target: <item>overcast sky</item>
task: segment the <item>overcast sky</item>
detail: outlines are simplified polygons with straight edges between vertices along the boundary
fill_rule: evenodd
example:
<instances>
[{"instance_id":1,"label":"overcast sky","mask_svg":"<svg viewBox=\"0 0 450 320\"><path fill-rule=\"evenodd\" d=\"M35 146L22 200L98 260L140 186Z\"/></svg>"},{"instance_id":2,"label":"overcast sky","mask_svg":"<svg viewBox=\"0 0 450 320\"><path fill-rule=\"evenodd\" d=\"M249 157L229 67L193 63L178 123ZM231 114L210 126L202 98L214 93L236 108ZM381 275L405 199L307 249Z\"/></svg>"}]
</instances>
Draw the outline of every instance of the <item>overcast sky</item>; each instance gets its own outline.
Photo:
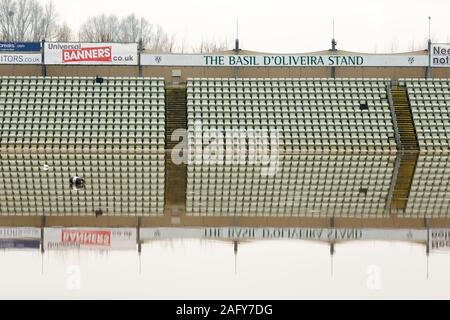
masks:
<instances>
[{"instance_id":1,"label":"overcast sky","mask_svg":"<svg viewBox=\"0 0 450 320\"><path fill-rule=\"evenodd\" d=\"M231 47L235 38L236 18L239 18L239 33L242 49L268 52L293 53L316 51L329 48L332 35L332 21L334 16L336 23L336 35L339 49L352 51L373 52L410 51L414 42L415 49L425 49L428 36L428 16L432 16L432 34L434 42L450 42L450 0L442 0L413 1L407 0L316 0L312 1L290 0L265 0L253 1L231 0L224 1L198 0L152 0L148 1L130 0L123 1L113 0L89 0L65 1L54 1L61 20L66 21L75 30L89 16L105 13L123 16L132 13L144 16L153 23L162 25L168 33L175 34L180 43L183 39L188 45L197 44L202 38L219 40L227 39ZM44 3L48 0L38 0Z\"/></svg>"}]
</instances>

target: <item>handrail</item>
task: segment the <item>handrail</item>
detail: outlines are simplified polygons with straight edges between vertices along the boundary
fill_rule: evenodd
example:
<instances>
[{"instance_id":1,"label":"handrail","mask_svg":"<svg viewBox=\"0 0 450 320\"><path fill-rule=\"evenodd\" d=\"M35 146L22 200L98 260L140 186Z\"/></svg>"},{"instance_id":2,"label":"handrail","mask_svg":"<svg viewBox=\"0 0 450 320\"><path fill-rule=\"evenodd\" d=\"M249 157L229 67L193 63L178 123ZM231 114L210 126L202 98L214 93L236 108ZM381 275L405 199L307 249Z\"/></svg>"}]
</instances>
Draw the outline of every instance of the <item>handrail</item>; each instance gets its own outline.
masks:
<instances>
[{"instance_id":1,"label":"handrail","mask_svg":"<svg viewBox=\"0 0 450 320\"><path fill-rule=\"evenodd\" d=\"M392 95L391 84L390 82L387 86L387 90L389 105L390 110L393 122L394 128L395 137L397 145L398 150L401 151L402 149L402 145L400 136L399 131L396 114L394 109L394 105Z\"/></svg>"}]
</instances>

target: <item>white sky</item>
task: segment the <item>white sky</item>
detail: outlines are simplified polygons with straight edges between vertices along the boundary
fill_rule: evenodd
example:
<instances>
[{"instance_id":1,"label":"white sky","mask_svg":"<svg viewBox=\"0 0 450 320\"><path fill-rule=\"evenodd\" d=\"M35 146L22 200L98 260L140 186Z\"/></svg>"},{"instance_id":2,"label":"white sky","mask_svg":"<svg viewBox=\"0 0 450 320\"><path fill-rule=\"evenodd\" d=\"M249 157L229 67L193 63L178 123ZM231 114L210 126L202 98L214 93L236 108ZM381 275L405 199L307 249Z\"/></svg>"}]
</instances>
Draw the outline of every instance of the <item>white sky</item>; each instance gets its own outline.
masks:
<instances>
[{"instance_id":1,"label":"white sky","mask_svg":"<svg viewBox=\"0 0 450 320\"><path fill-rule=\"evenodd\" d=\"M197 44L202 38L222 40L226 38L232 47L235 36L236 18L239 18L240 29L241 49L279 53L297 53L320 50L329 48L332 34L332 18L336 19L336 35L339 49L344 50L367 52L398 52L410 50L414 41L415 49L425 49L428 36L428 16L432 16L432 33L434 42L450 42L450 0L424 0L420 1L400 0L316 0L312 1L290 0L265 0L253 1L231 0L224 1L192 0L152 0L148 1L130 0L123 1L111 0L84 0L70 1L54 0L61 20L66 21L75 30L87 17L103 13L123 16L132 13L145 17L151 22L163 26L166 31L177 36L179 43L184 39L187 44ZM48 0L38 0L44 3Z\"/></svg>"}]
</instances>

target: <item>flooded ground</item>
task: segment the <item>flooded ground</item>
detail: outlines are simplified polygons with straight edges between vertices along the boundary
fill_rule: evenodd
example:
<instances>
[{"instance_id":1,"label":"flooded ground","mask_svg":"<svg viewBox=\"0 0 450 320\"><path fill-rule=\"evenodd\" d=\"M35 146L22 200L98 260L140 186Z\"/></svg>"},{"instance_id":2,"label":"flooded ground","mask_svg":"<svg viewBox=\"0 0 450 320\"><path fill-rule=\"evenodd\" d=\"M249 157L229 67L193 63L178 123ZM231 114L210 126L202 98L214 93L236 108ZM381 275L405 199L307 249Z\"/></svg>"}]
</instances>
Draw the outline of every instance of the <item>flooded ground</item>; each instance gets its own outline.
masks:
<instances>
[{"instance_id":1,"label":"flooded ground","mask_svg":"<svg viewBox=\"0 0 450 320\"><path fill-rule=\"evenodd\" d=\"M294 299L339 298L448 298L450 254L433 253L427 258L426 245L410 243L388 242L355 242L337 245L335 254L331 257L329 244L302 241L256 242L239 244L238 254L234 255L234 245L230 243L190 240L156 242L143 245L141 256L135 251L112 251L107 252L73 250L65 252L48 252L43 255L38 251L8 250L0 253L0 260L2 267L0 295L1 299L16 298L65 298L175 299Z\"/></svg>"},{"instance_id":2,"label":"flooded ground","mask_svg":"<svg viewBox=\"0 0 450 320\"><path fill-rule=\"evenodd\" d=\"M165 155L150 153L27 153L1 153L0 210L0 298L47 298L204 299L303 299L326 298L450 298L448 270L450 266L450 159L448 155L363 154L355 155L309 154L280 156L273 172L258 164L197 163L185 164L182 171L167 166ZM86 184L77 186L70 183L70 177L80 176ZM174 176L184 183L168 185L168 177Z\"/></svg>"}]
</instances>

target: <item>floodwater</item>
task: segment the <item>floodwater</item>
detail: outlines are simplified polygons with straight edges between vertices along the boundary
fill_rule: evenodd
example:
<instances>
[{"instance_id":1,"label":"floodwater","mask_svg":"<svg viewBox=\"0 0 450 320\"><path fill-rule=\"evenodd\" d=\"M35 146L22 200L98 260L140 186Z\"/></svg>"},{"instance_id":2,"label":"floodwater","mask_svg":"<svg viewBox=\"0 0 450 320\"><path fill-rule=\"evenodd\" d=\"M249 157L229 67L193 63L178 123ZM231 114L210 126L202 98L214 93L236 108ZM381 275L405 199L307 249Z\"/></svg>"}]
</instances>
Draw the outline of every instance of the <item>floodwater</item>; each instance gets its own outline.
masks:
<instances>
[{"instance_id":1,"label":"floodwater","mask_svg":"<svg viewBox=\"0 0 450 320\"><path fill-rule=\"evenodd\" d=\"M151 153L99 153L94 154L30 153L0 153L0 298L118 299L300 299L333 298L382 299L409 298L450 299L450 156L443 154L390 154L342 155L320 154L284 155L277 160L274 172L257 163L227 164L223 163L189 164L175 168L167 165L165 156ZM68 182L73 175L85 179L85 186L76 189Z\"/></svg>"}]
</instances>

